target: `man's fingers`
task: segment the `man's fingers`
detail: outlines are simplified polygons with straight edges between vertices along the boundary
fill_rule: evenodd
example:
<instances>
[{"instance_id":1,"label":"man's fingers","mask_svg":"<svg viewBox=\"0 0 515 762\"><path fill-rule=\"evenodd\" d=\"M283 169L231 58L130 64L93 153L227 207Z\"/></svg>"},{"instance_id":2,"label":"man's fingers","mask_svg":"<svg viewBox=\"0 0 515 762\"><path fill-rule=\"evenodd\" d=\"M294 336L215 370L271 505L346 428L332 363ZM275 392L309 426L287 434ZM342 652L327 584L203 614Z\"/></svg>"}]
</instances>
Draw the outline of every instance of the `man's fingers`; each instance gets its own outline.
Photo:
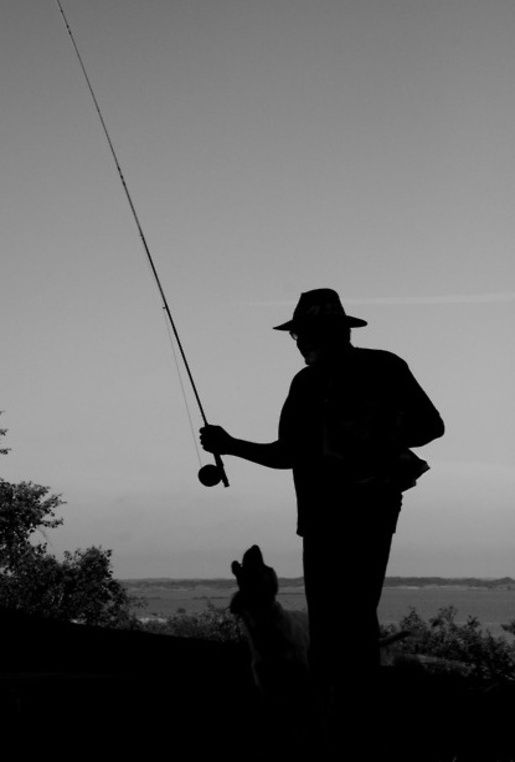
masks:
<instances>
[{"instance_id":1,"label":"man's fingers","mask_svg":"<svg viewBox=\"0 0 515 762\"><path fill-rule=\"evenodd\" d=\"M200 432L200 441L203 449L209 452L221 454L228 436L223 427L212 425L201 427Z\"/></svg>"},{"instance_id":2,"label":"man's fingers","mask_svg":"<svg viewBox=\"0 0 515 762\"><path fill-rule=\"evenodd\" d=\"M208 427L204 427L200 429L200 442L202 446L205 450L208 450L209 440L209 436Z\"/></svg>"}]
</instances>

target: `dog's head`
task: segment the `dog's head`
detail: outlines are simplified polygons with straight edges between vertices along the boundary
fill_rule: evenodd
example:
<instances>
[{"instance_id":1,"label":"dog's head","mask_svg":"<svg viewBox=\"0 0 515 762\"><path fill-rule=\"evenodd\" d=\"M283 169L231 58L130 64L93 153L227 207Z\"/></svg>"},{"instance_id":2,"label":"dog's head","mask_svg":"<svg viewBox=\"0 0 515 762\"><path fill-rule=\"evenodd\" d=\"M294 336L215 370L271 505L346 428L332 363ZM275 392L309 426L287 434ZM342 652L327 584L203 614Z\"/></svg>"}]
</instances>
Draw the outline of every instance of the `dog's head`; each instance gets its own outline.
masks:
<instances>
[{"instance_id":1,"label":"dog's head","mask_svg":"<svg viewBox=\"0 0 515 762\"><path fill-rule=\"evenodd\" d=\"M260 548L256 544L245 552L241 564L234 560L231 565L231 569L236 578L239 589L232 598L230 606L231 613L242 615L245 611L251 611L265 607L273 603L278 591L278 581L277 576L273 568L265 565Z\"/></svg>"}]
</instances>

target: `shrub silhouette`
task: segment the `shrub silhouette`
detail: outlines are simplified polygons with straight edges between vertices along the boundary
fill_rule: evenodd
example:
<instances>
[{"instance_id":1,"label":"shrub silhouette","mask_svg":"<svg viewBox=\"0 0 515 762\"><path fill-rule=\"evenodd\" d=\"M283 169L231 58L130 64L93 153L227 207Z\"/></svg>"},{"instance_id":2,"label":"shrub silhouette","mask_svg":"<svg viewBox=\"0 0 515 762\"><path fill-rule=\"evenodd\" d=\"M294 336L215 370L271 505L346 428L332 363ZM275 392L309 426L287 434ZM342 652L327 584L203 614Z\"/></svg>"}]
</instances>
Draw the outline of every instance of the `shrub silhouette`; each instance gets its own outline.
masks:
<instances>
[{"instance_id":1,"label":"shrub silhouette","mask_svg":"<svg viewBox=\"0 0 515 762\"><path fill-rule=\"evenodd\" d=\"M187 614L182 611L168 618L164 621L156 620L150 620L140 624L141 629L158 634L164 634L179 637L189 637L211 641L230 643L241 643L244 639L243 634L237 621L228 609L215 607L212 603L208 602L206 610L195 614Z\"/></svg>"},{"instance_id":2,"label":"shrub silhouette","mask_svg":"<svg viewBox=\"0 0 515 762\"><path fill-rule=\"evenodd\" d=\"M453 662L459 662L463 667L462 671L472 681L481 683L515 678L515 645L502 636L495 637L488 632L484 633L478 619L470 616L464 624L456 623L457 609L451 606L439 609L436 615L425 621L413 607L397 626L382 627L382 635L388 635L401 630L408 630L412 636L398 642L395 647L399 654L427 656L442 660L441 664L428 665L428 670L439 671L452 670ZM177 613L164 621L152 620L139 624L144 631L176 636L198 638L212 641L241 643L245 640L238 622L228 609L218 608L209 602L207 609L197 614ZM509 625L504 628L510 633Z\"/></svg>"},{"instance_id":3,"label":"shrub silhouette","mask_svg":"<svg viewBox=\"0 0 515 762\"><path fill-rule=\"evenodd\" d=\"M457 609L452 606L440 608L436 615L425 622L414 608L399 623L399 629L410 631L412 635L397 646L402 653L431 656L444 660L459 662L467 666L467 674L472 680L480 682L515 679L515 645L507 641L503 636L495 637L489 632L483 632L479 619L470 616L464 624L456 623ZM388 628L389 633L397 628Z\"/></svg>"}]
</instances>

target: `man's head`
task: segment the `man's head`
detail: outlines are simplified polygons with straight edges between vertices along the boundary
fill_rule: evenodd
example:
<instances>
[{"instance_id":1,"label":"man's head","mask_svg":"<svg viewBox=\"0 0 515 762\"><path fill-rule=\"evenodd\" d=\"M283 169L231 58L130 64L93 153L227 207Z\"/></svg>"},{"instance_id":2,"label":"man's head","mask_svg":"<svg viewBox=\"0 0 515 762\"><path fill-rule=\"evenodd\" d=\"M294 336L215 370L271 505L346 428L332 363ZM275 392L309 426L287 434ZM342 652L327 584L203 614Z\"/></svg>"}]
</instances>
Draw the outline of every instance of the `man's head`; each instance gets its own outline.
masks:
<instances>
[{"instance_id":1,"label":"man's head","mask_svg":"<svg viewBox=\"0 0 515 762\"><path fill-rule=\"evenodd\" d=\"M337 292L331 289L318 289L302 293L294 312L292 319L274 328L278 330L288 331L296 341L297 345L307 364L312 364L329 358L339 353L342 349L350 346L350 329L367 325L366 321L346 314Z\"/></svg>"}]
</instances>

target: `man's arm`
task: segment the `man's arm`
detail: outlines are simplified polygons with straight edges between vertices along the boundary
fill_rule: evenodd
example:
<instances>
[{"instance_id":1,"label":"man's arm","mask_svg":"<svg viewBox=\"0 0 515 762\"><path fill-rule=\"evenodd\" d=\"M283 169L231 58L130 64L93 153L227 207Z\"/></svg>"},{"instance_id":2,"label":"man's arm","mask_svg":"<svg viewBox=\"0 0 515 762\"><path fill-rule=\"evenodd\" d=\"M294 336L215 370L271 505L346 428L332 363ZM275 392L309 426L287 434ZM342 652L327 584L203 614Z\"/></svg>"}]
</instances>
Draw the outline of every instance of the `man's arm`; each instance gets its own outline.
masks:
<instances>
[{"instance_id":1,"label":"man's arm","mask_svg":"<svg viewBox=\"0 0 515 762\"><path fill-rule=\"evenodd\" d=\"M402 361L398 390L402 412L399 423L400 433L404 445L409 448L422 446L443 435L445 430L443 421L438 411L412 374L407 364Z\"/></svg>"},{"instance_id":2,"label":"man's arm","mask_svg":"<svg viewBox=\"0 0 515 762\"><path fill-rule=\"evenodd\" d=\"M258 443L234 438L220 426L209 425L200 429L200 442L205 451L222 455L232 455L266 467L278 469L288 469L292 467L291 459L284 445L279 440L269 443Z\"/></svg>"}]
</instances>

